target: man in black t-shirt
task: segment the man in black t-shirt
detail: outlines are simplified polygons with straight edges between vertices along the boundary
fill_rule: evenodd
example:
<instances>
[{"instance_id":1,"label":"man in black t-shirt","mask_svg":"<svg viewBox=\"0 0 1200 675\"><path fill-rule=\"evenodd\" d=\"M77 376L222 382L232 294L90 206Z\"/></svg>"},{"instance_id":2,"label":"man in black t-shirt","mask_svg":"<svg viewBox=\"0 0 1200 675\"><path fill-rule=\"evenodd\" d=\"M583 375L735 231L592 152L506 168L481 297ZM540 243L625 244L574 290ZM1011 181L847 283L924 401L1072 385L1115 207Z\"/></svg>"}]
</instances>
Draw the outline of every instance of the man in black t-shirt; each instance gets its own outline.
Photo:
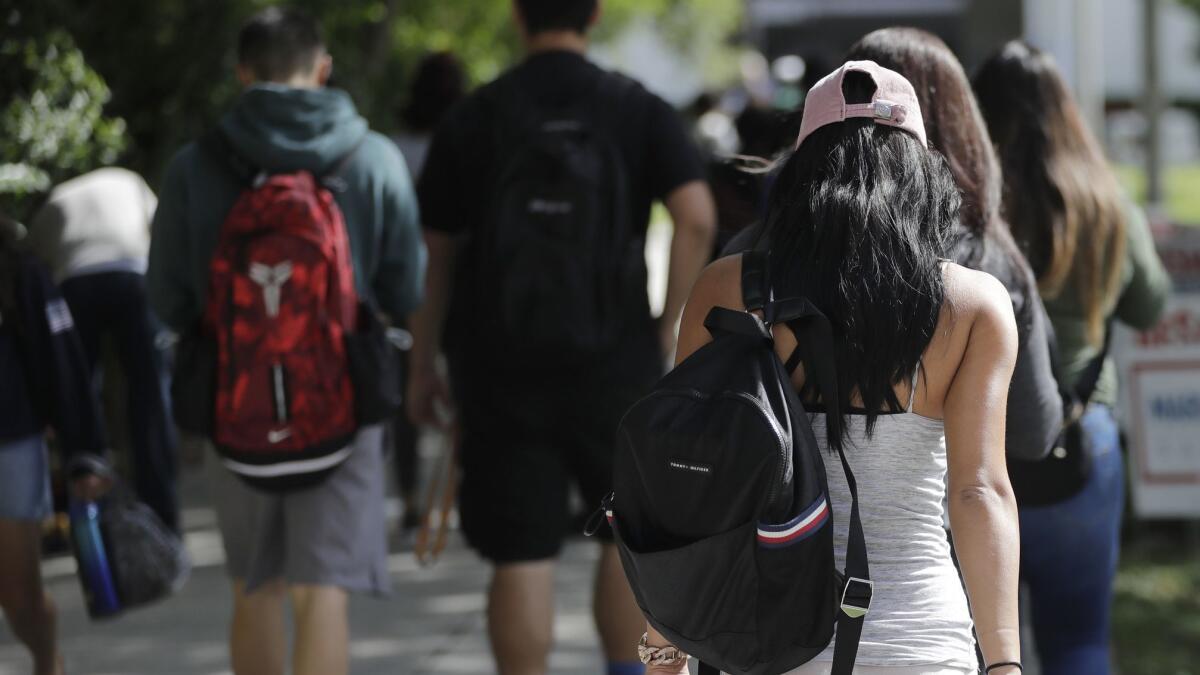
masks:
<instances>
[{"instance_id":1,"label":"man in black t-shirt","mask_svg":"<svg viewBox=\"0 0 1200 675\"><path fill-rule=\"evenodd\" d=\"M515 0L516 13L529 58L452 109L434 137L418 190L430 256L426 303L412 318L414 340L408 406L414 422L438 425L437 403L454 409L462 440L461 521L468 542L495 566L487 613L493 650L500 673L545 673L552 632L554 563L569 523L568 488L575 482L589 508L597 506L611 484L613 442L621 414L660 375L665 357L674 350L675 330L688 291L707 260L715 229L715 211L701 160L675 110L631 80L605 71L585 60L586 32L598 16L597 0ZM645 627L606 527L596 586L595 615L612 674L641 673L635 646ZM644 241L653 201L661 199L675 224L663 317L654 320L647 303ZM562 152L564 172L579 171L583 184L542 169L547 155ZM548 138L571 127L577 117L598 145L564 134L562 143ZM444 346L453 388L438 375L434 360ZM601 185L593 196L563 185ZM566 359L580 343L587 358ZM570 300L579 295L596 303Z\"/></svg>"}]
</instances>

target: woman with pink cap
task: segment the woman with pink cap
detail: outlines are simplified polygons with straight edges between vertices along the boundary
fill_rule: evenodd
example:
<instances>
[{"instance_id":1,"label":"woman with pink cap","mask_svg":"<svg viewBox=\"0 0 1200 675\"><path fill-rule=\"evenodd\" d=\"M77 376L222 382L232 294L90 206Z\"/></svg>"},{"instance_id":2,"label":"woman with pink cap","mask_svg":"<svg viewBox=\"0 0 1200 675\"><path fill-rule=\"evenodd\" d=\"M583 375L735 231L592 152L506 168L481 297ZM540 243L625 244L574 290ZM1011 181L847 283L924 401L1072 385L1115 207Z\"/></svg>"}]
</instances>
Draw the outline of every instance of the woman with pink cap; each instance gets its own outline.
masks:
<instances>
[{"instance_id":1,"label":"woman with pink cap","mask_svg":"<svg viewBox=\"0 0 1200 675\"><path fill-rule=\"evenodd\" d=\"M760 244L768 253L772 289L809 298L833 323L841 409L850 411L840 425L827 425L824 412L809 413L821 448L843 447L856 479L874 593L863 627L854 674L963 675L985 668L990 675L1020 673L1017 605L1018 539L1016 509L1005 467L1005 409L1018 344L1012 304L1003 286L990 276L944 260L959 210L959 190L942 157L928 148L920 104L908 80L867 60L847 63L813 87L808 96L796 149L779 168ZM711 339L701 322L713 306L742 309L741 256L730 256L710 264L693 289L682 320L677 359L684 359ZM844 563L850 495L841 465L826 461L838 565ZM808 675L833 673L832 646L793 673ZM947 503L966 590L954 565L943 528L943 502ZM775 348L784 359L797 347L795 338L786 327L775 326ZM687 673L685 659L651 666L648 674ZM809 410L819 410L799 368L793 380ZM648 647L668 647L665 638L651 628L646 639ZM978 633L984 664L977 663L973 629Z\"/></svg>"}]
</instances>

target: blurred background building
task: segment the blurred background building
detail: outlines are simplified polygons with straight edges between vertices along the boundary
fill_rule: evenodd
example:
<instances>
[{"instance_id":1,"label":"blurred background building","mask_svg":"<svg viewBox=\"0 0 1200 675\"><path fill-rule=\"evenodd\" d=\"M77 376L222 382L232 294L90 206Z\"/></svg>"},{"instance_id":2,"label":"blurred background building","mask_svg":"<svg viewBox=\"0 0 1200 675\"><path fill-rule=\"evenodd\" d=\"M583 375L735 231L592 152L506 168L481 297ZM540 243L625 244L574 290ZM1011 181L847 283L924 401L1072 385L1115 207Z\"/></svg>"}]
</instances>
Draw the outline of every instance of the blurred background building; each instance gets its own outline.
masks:
<instances>
[{"instance_id":1,"label":"blurred background building","mask_svg":"<svg viewBox=\"0 0 1200 675\"><path fill-rule=\"evenodd\" d=\"M1113 160L1131 167L1144 167L1149 159L1146 151L1148 87L1152 84L1146 59L1152 50L1156 58L1156 80L1162 99L1158 147L1162 162L1174 166L1192 165L1200 158L1200 41L1200 16L1191 8L1172 2L1129 0L748 0L746 33L771 61L794 54L819 70L831 68L856 38L881 25L912 25L938 34L954 49L970 73L991 52L1014 36L1024 38L1053 54L1072 84L1094 127L1104 136ZM1200 220L1189 199L1189 208L1173 212L1195 223ZM1200 186L1200 173L1189 171L1177 180ZM1126 171L1127 180L1140 186L1141 177ZM1150 31L1147 16L1157 16Z\"/></svg>"}]
</instances>

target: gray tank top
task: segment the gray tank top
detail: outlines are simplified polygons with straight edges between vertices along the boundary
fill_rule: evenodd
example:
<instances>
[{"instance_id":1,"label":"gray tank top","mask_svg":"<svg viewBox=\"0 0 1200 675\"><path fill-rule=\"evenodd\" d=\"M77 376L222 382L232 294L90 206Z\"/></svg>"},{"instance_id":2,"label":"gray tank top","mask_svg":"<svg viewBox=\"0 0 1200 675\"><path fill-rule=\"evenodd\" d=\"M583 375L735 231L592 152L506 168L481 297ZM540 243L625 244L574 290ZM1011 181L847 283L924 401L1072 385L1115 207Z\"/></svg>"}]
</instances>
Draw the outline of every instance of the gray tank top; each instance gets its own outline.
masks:
<instances>
[{"instance_id":1,"label":"gray tank top","mask_svg":"<svg viewBox=\"0 0 1200 675\"><path fill-rule=\"evenodd\" d=\"M965 593L953 561L943 522L947 461L943 422L911 412L917 383L915 378L906 412L880 416L870 439L865 435L865 417L851 415L846 432L847 460L857 480L860 509L874 589L872 606L864 622L857 663L869 666L907 666L938 665L973 672L977 669L971 618ZM835 459L825 462L834 518L834 541L838 569L844 568L851 500L841 463ZM819 447L827 452L825 414L809 414ZM832 645L814 660L832 661Z\"/></svg>"}]
</instances>

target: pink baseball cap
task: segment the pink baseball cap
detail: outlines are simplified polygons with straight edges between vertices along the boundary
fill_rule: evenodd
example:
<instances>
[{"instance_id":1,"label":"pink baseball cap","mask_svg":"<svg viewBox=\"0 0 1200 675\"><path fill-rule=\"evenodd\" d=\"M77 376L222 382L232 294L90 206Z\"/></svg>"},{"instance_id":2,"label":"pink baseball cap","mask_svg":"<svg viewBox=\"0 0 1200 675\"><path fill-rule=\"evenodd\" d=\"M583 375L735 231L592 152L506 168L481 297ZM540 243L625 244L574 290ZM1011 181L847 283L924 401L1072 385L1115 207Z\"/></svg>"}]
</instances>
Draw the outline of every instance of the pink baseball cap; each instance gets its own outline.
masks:
<instances>
[{"instance_id":1,"label":"pink baseball cap","mask_svg":"<svg viewBox=\"0 0 1200 675\"><path fill-rule=\"evenodd\" d=\"M919 103L911 83L899 73L881 66L872 61L849 61L822 79L810 89L805 100L800 132L795 147L799 148L804 139L820 127L853 118L873 118L876 123L897 127L914 135L923 145L927 145L926 136ZM870 103L847 104L843 95L842 86L845 74L851 71L866 73L875 82L876 90Z\"/></svg>"}]
</instances>

